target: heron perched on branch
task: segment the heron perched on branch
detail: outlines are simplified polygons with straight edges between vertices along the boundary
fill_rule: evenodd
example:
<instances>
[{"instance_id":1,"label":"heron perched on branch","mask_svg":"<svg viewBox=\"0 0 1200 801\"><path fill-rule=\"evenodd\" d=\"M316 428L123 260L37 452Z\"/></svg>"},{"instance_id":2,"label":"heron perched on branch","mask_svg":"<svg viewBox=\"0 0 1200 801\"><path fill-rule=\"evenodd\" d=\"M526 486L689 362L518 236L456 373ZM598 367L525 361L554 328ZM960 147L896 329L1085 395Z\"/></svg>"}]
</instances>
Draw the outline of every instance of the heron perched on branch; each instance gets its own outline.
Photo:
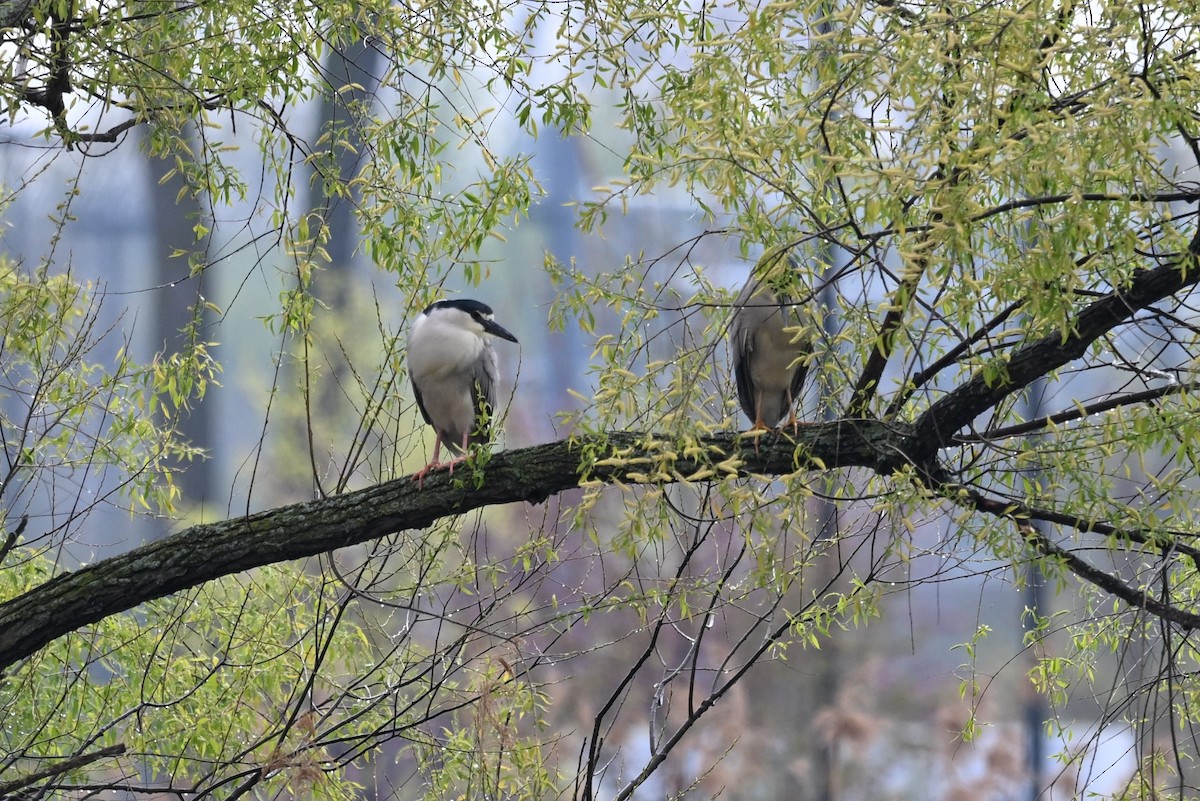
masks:
<instances>
[{"instance_id":1,"label":"heron perched on branch","mask_svg":"<svg viewBox=\"0 0 1200 801\"><path fill-rule=\"evenodd\" d=\"M814 317L807 307L811 297L799 302L795 297L795 273L797 265L784 247L770 250L759 260L735 302L729 333L733 365L740 407L753 424L753 431L777 428L786 418L792 426L796 425L795 404L800 394L813 350L815 327Z\"/></svg>"},{"instance_id":2,"label":"heron perched on branch","mask_svg":"<svg viewBox=\"0 0 1200 801\"><path fill-rule=\"evenodd\" d=\"M517 342L514 335L494 321L492 309L479 301L467 299L440 300L427 307L413 324L408 339L407 362L417 404L425 421L434 428L436 435L433 459L413 477L421 487L428 472L445 465L439 462L441 446L457 456L446 463L452 473L455 465L464 459L469 445L488 440L491 411L495 405L495 390L498 374L498 359L491 340L496 337Z\"/></svg>"}]
</instances>

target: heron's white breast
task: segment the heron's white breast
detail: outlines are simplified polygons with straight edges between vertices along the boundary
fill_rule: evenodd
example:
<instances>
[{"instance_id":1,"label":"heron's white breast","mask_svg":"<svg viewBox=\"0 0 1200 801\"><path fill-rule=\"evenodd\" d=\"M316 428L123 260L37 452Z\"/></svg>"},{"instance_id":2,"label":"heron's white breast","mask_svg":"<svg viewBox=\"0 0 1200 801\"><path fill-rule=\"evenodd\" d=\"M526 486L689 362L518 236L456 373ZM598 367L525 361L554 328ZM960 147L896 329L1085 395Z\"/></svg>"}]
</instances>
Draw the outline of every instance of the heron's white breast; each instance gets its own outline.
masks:
<instances>
[{"instance_id":1,"label":"heron's white breast","mask_svg":"<svg viewBox=\"0 0 1200 801\"><path fill-rule=\"evenodd\" d=\"M458 375L473 375L475 365L488 345L482 337L458 325L446 323L426 317L420 317L414 324L409 341L408 366L413 381L419 383L430 380L442 380Z\"/></svg>"}]
</instances>

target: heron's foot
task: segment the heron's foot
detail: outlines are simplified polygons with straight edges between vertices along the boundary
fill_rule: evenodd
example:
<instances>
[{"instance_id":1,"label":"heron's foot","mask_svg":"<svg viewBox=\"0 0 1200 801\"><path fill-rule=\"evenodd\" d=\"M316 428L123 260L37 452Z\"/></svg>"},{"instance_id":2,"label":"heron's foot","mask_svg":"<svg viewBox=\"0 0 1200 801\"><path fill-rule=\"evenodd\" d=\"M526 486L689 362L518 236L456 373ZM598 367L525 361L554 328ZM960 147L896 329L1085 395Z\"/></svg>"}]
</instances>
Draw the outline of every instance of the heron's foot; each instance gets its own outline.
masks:
<instances>
[{"instance_id":1,"label":"heron's foot","mask_svg":"<svg viewBox=\"0 0 1200 801\"><path fill-rule=\"evenodd\" d=\"M416 472L412 476L412 480L418 484L418 490L423 489L423 483L427 474L434 470L438 469L444 465L436 460L430 462L424 467Z\"/></svg>"},{"instance_id":2,"label":"heron's foot","mask_svg":"<svg viewBox=\"0 0 1200 801\"><path fill-rule=\"evenodd\" d=\"M797 436L799 430L800 422L794 411L789 412L788 420L786 425L791 429L793 437Z\"/></svg>"},{"instance_id":3,"label":"heron's foot","mask_svg":"<svg viewBox=\"0 0 1200 801\"><path fill-rule=\"evenodd\" d=\"M749 429L741 435L745 437L752 437L756 456L760 455L760 441L763 436L772 432L772 429L764 424L760 419Z\"/></svg>"},{"instance_id":4,"label":"heron's foot","mask_svg":"<svg viewBox=\"0 0 1200 801\"><path fill-rule=\"evenodd\" d=\"M418 485L418 489L423 489L423 483L426 476L431 472L444 468L448 468L448 475L453 476L455 466L467 460L468 456L465 454L445 462L435 461L431 462L420 470L413 474L412 478Z\"/></svg>"}]
</instances>

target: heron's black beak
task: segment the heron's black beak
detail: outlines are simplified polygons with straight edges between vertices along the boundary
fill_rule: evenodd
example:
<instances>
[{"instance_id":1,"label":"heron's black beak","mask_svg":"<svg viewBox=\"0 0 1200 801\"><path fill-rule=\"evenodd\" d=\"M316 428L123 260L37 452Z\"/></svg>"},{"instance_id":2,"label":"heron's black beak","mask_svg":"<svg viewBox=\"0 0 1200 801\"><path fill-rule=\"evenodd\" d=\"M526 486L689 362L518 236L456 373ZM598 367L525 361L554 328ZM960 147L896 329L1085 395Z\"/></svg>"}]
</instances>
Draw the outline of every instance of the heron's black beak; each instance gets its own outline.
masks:
<instances>
[{"instance_id":1,"label":"heron's black beak","mask_svg":"<svg viewBox=\"0 0 1200 801\"><path fill-rule=\"evenodd\" d=\"M481 321L485 332L497 337L516 343L518 342L517 338L510 332L492 320L486 319Z\"/></svg>"}]
</instances>

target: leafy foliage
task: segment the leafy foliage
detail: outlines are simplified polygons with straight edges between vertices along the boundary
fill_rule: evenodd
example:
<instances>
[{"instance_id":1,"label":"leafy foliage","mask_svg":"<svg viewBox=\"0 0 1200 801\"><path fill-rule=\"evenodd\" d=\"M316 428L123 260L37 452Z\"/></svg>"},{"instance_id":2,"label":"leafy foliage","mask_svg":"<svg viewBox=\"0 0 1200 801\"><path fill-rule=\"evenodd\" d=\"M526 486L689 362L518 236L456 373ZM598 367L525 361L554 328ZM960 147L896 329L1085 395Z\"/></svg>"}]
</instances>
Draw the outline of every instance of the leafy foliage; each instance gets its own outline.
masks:
<instances>
[{"instance_id":1,"label":"leafy foliage","mask_svg":"<svg viewBox=\"0 0 1200 801\"><path fill-rule=\"evenodd\" d=\"M219 371L201 341L189 352L140 366L97 325L101 301L90 286L77 283L70 275L27 275L12 263L0 267L0 402L5 403L0 418L7 458L6 473L1 483L10 506L29 502L27 498L61 482L80 487L113 470L118 477L101 485L106 496L124 496L138 509L170 512L179 494L166 465L171 459L200 457L201 451L175 437L171 421L193 398L202 396ZM45 538L27 541L42 549L61 547L79 520L66 514ZM81 497L75 496L76 516Z\"/></svg>"}]
</instances>

